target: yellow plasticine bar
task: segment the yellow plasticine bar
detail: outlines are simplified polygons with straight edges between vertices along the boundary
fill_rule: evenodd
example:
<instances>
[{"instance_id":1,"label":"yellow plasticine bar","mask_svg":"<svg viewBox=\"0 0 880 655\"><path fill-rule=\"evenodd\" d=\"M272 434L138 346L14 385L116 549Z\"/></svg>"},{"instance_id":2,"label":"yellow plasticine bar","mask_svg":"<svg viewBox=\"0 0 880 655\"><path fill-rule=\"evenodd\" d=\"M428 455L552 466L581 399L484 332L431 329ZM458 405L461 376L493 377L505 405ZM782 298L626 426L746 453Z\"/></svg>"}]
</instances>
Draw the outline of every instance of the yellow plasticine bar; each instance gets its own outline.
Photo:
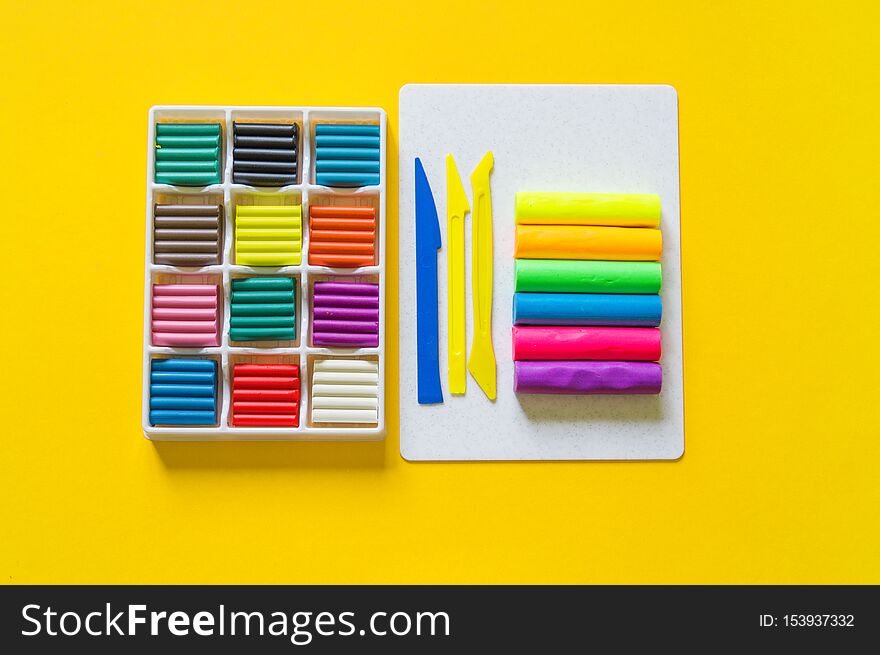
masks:
<instances>
[{"instance_id":1,"label":"yellow plasticine bar","mask_svg":"<svg viewBox=\"0 0 880 655\"><path fill-rule=\"evenodd\" d=\"M660 229L651 229L565 225L516 225L515 257L519 259L567 259L590 260L644 261L659 261L662 253L662 237Z\"/></svg>"},{"instance_id":2,"label":"yellow plasticine bar","mask_svg":"<svg viewBox=\"0 0 880 655\"><path fill-rule=\"evenodd\" d=\"M300 229L301 225L301 219L297 217L237 217L236 222L238 227L243 228L289 228Z\"/></svg>"},{"instance_id":3,"label":"yellow plasticine bar","mask_svg":"<svg viewBox=\"0 0 880 655\"><path fill-rule=\"evenodd\" d=\"M582 225L659 228L661 215L660 197L655 194L589 193L552 192L517 192L515 198L515 224L572 225Z\"/></svg>"},{"instance_id":4,"label":"yellow plasticine bar","mask_svg":"<svg viewBox=\"0 0 880 655\"><path fill-rule=\"evenodd\" d=\"M301 240L301 230L292 228L278 229L245 229L239 228L236 233L236 239L241 241L248 240L255 240L259 241L266 240Z\"/></svg>"},{"instance_id":5,"label":"yellow plasticine bar","mask_svg":"<svg viewBox=\"0 0 880 655\"><path fill-rule=\"evenodd\" d=\"M291 254L237 253L236 254L236 264L247 266L264 266L271 267L301 265L301 253Z\"/></svg>"},{"instance_id":6,"label":"yellow plasticine bar","mask_svg":"<svg viewBox=\"0 0 880 655\"><path fill-rule=\"evenodd\" d=\"M243 241L236 244L236 252L255 253L300 253L302 245L301 241Z\"/></svg>"},{"instance_id":7,"label":"yellow plasticine bar","mask_svg":"<svg viewBox=\"0 0 880 655\"><path fill-rule=\"evenodd\" d=\"M238 205L236 209L236 216L255 217L259 216L266 217L287 217L294 216L301 217L302 213L302 209L301 205L272 206L256 205Z\"/></svg>"}]
</instances>

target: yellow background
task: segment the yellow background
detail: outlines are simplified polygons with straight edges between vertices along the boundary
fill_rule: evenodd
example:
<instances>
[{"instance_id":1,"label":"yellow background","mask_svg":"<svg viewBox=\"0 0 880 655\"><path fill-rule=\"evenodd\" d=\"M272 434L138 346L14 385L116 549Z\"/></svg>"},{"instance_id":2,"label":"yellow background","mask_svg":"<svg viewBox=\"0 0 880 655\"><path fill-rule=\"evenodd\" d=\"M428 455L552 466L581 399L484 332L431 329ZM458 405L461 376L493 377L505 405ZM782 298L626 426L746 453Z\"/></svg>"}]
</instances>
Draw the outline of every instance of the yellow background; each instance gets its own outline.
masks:
<instances>
[{"instance_id":1,"label":"yellow background","mask_svg":"<svg viewBox=\"0 0 880 655\"><path fill-rule=\"evenodd\" d=\"M878 264L878 5L874 2L444 2L203 3L177 2L3 3L2 74L2 276L0 284L0 574L5 582L297 582L632 582L880 582L880 446ZM687 454L678 463L596 464L407 464L398 455L397 420L385 444L151 444L140 431L145 148L148 107L156 103L379 105L389 113L389 380L396 389L397 89L406 82L671 83L680 94ZM395 396L387 404L390 418L399 411Z\"/></svg>"}]
</instances>

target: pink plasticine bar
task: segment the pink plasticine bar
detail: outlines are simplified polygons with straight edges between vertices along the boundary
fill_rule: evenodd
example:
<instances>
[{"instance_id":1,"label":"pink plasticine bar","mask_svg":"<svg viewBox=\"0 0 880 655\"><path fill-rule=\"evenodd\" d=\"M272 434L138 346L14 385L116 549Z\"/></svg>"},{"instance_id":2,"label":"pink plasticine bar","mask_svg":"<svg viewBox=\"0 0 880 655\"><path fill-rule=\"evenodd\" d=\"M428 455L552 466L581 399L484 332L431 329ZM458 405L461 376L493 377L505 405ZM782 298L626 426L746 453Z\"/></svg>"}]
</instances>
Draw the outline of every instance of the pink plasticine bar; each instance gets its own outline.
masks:
<instances>
[{"instance_id":1,"label":"pink plasticine bar","mask_svg":"<svg viewBox=\"0 0 880 655\"><path fill-rule=\"evenodd\" d=\"M217 300L216 296L153 296L153 308L211 308L216 309L217 305Z\"/></svg>"},{"instance_id":2,"label":"pink plasticine bar","mask_svg":"<svg viewBox=\"0 0 880 655\"><path fill-rule=\"evenodd\" d=\"M210 347L219 345L219 340L216 334L192 333L162 333L152 332L152 342L154 346L198 347Z\"/></svg>"},{"instance_id":3,"label":"pink plasticine bar","mask_svg":"<svg viewBox=\"0 0 880 655\"><path fill-rule=\"evenodd\" d=\"M656 328L622 327L552 327L515 326L513 330L513 356L515 361L572 360L658 361L661 355L661 341L660 330Z\"/></svg>"},{"instance_id":4,"label":"pink plasticine bar","mask_svg":"<svg viewBox=\"0 0 880 655\"><path fill-rule=\"evenodd\" d=\"M153 295L170 296L179 296L183 295L196 296L217 296L218 285L200 285L178 284L155 284L153 287Z\"/></svg>"},{"instance_id":5,"label":"pink plasticine bar","mask_svg":"<svg viewBox=\"0 0 880 655\"><path fill-rule=\"evenodd\" d=\"M217 321L176 321L154 320L152 323L152 329L158 333L207 333L216 335L217 331Z\"/></svg>"},{"instance_id":6,"label":"pink plasticine bar","mask_svg":"<svg viewBox=\"0 0 880 655\"><path fill-rule=\"evenodd\" d=\"M155 320L203 320L208 321L215 320L216 316L216 308L180 308L154 307L152 311L152 318Z\"/></svg>"}]
</instances>

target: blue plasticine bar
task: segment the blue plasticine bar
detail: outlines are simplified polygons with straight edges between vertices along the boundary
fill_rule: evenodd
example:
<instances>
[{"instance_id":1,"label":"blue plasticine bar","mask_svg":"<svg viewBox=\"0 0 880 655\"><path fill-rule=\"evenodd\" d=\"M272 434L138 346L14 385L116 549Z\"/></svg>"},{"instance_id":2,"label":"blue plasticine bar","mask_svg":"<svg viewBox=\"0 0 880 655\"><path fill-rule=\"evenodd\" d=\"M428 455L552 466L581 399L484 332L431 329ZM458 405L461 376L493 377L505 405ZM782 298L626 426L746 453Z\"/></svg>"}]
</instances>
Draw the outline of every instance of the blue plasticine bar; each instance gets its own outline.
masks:
<instances>
[{"instance_id":1,"label":"blue plasticine bar","mask_svg":"<svg viewBox=\"0 0 880 655\"><path fill-rule=\"evenodd\" d=\"M316 124L316 135L357 135L374 136L378 137L380 134L380 126L368 124Z\"/></svg>"},{"instance_id":2,"label":"blue plasticine bar","mask_svg":"<svg viewBox=\"0 0 880 655\"><path fill-rule=\"evenodd\" d=\"M353 187L379 185L379 175L348 173L316 173L316 184L331 187Z\"/></svg>"},{"instance_id":3,"label":"blue plasticine bar","mask_svg":"<svg viewBox=\"0 0 880 655\"><path fill-rule=\"evenodd\" d=\"M167 359L154 359L152 362L152 371L179 371L183 372L192 371L206 371L215 372L216 363L214 360L194 359L180 359L171 358Z\"/></svg>"},{"instance_id":4,"label":"blue plasticine bar","mask_svg":"<svg viewBox=\"0 0 880 655\"><path fill-rule=\"evenodd\" d=\"M362 148L373 148L378 150L380 147L380 136L358 135L332 135L316 135L316 147L323 147Z\"/></svg>"},{"instance_id":5,"label":"blue plasticine bar","mask_svg":"<svg viewBox=\"0 0 880 655\"><path fill-rule=\"evenodd\" d=\"M215 411L215 397L163 397L152 397L150 400L150 410L192 410Z\"/></svg>"},{"instance_id":6,"label":"blue plasticine bar","mask_svg":"<svg viewBox=\"0 0 880 655\"><path fill-rule=\"evenodd\" d=\"M584 294L562 293L514 293L513 316L514 325L568 325L656 327L660 324L662 311L660 296L651 294Z\"/></svg>"},{"instance_id":7,"label":"blue plasticine bar","mask_svg":"<svg viewBox=\"0 0 880 655\"><path fill-rule=\"evenodd\" d=\"M195 372L165 371L151 371L151 384L176 384L213 385L215 377L214 372L203 372L199 371Z\"/></svg>"},{"instance_id":8,"label":"blue plasticine bar","mask_svg":"<svg viewBox=\"0 0 880 655\"><path fill-rule=\"evenodd\" d=\"M361 160L380 161L380 149L376 148L355 148L333 147L325 147L321 148L316 148L316 161L328 160L347 160L356 159Z\"/></svg>"},{"instance_id":9,"label":"blue plasticine bar","mask_svg":"<svg viewBox=\"0 0 880 655\"><path fill-rule=\"evenodd\" d=\"M152 410L150 413L150 421L152 425L213 425L216 421L216 417L215 412L211 411L164 410Z\"/></svg>"},{"instance_id":10,"label":"blue plasticine bar","mask_svg":"<svg viewBox=\"0 0 880 655\"><path fill-rule=\"evenodd\" d=\"M379 174L379 161L357 160L318 160L316 163L316 172L339 172L368 173Z\"/></svg>"},{"instance_id":11,"label":"blue plasticine bar","mask_svg":"<svg viewBox=\"0 0 880 655\"><path fill-rule=\"evenodd\" d=\"M216 394L214 385L195 385L173 384L151 384L150 389L151 397L157 397L161 396L168 397L212 397Z\"/></svg>"}]
</instances>

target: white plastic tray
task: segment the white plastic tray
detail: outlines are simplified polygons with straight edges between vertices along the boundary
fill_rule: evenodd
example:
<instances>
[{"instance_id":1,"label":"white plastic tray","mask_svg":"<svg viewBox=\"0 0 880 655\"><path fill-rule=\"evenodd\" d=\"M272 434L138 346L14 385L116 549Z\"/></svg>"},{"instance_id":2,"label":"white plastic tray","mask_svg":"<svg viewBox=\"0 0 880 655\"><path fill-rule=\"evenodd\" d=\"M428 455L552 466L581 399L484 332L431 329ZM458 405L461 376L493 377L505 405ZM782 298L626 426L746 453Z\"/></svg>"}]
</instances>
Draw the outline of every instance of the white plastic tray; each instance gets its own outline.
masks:
<instances>
[{"instance_id":1,"label":"white plastic tray","mask_svg":"<svg viewBox=\"0 0 880 655\"><path fill-rule=\"evenodd\" d=\"M416 331L400 331L400 449L407 460L591 460L676 459L684 449L679 214L678 115L676 90L663 85L405 85L400 91L399 163L400 199L400 325L415 325L414 157L421 157L431 184L440 219L443 247L438 254L441 377L445 403L421 407L416 400ZM663 240L662 335L663 390L659 396L555 396L514 394L511 343L511 310L513 289L514 193L528 191L650 192L661 195ZM465 396L448 394L446 340L446 227L445 154L453 153L472 207L472 189L469 176L486 150L494 151L495 167L490 179L494 218L494 275L493 338L497 363L497 400L491 403L469 374ZM467 345L469 349L473 335L470 270L472 214L466 218Z\"/></svg>"},{"instance_id":2,"label":"white plastic tray","mask_svg":"<svg viewBox=\"0 0 880 655\"><path fill-rule=\"evenodd\" d=\"M154 106L149 113L147 150L146 238L145 253L142 430L152 440L377 440L385 437L385 363L386 153L387 131L385 111L379 108L207 106ZM274 274L297 276L298 339L289 347L230 346L228 309L233 277ZM379 348L322 348L310 346L311 314L311 284L326 276L353 278L378 282L380 311ZM173 356L209 358L219 362L218 398L220 405L217 426L151 426L149 422L150 359ZM150 344L151 292L154 281L177 280L185 276L190 283L219 283L222 297L222 345L204 348L155 347ZM153 264L152 212L154 202L177 203L185 196L202 198L201 202L224 203L223 263L195 269ZM296 363L300 364L301 394L299 427L293 428L247 428L229 426L231 369L233 364L249 362L268 363ZM328 357L372 359L379 365L379 399L377 426L311 425L310 394L313 360ZM298 266L252 267L232 264L234 206L256 194L267 196L259 204L303 204L303 229L302 264ZM378 219L377 266L344 269L308 265L308 208L311 201L327 204L350 203L375 206ZM232 184L232 122L252 120L258 122L297 122L300 129L299 184L274 189ZM154 183L155 126L157 122L203 122L209 121L222 123L221 156L225 163L221 183L204 187L186 187ZM368 122L380 125L380 185L343 189L315 185L313 156L314 124L321 122Z\"/></svg>"}]
</instances>

